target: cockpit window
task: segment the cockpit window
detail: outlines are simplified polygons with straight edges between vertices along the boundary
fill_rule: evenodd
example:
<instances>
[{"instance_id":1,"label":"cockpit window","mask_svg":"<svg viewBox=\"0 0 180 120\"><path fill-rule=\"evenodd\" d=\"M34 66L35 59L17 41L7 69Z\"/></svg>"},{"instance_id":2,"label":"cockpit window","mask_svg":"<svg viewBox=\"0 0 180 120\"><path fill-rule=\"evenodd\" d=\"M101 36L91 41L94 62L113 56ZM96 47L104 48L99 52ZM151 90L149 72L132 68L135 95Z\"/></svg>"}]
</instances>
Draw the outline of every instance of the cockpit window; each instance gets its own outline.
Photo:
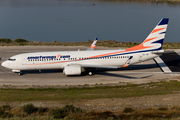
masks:
<instances>
[{"instance_id":1,"label":"cockpit window","mask_svg":"<svg viewBox=\"0 0 180 120\"><path fill-rule=\"evenodd\" d=\"M10 59L12 58L8 59L10 61L16 61L16 59Z\"/></svg>"}]
</instances>

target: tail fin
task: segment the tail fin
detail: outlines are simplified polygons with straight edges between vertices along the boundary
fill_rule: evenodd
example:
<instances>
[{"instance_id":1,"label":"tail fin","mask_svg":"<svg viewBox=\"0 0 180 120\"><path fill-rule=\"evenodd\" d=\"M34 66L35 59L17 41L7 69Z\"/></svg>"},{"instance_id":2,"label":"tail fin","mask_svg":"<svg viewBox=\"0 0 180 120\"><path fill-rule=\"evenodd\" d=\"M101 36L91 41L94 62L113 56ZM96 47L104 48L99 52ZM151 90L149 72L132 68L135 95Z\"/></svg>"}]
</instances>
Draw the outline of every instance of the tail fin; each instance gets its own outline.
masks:
<instances>
[{"instance_id":1,"label":"tail fin","mask_svg":"<svg viewBox=\"0 0 180 120\"><path fill-rule=\"evenodd\" d=\"M97 46L96 45L98 38L95 38L93 43L91 45L87 50L95 50L93 49Z\"/></svg>"},{"instance_id":2,"label":"tail fin","mask_svg":"<svg viewBox=\"0 0 180 120\"><path fill-rule=\"evenodd\" d=\"M131 48L125 49L128 51L129 51L135 50L140 51L138 50L143 51L141 50L146 51L154 51L161 50L162 48L163 43L165 36L166 31L169 19L167 18L163 18L157 25L149 35L144 41L144 42L137 46Z\"/></svg>"}]
</instances>

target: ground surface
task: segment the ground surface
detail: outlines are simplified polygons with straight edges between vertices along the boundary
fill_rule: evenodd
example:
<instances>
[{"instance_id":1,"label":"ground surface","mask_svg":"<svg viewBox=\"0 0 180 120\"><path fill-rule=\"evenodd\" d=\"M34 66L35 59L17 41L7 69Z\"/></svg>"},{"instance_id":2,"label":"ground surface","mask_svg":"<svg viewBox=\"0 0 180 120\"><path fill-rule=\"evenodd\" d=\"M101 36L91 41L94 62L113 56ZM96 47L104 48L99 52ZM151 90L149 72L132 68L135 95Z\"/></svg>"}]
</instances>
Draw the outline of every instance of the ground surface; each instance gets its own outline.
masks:
<instances>
[{"instance_id":1,"label":"ground surface","mask_svg":"<svg viewBox=\"0 0 180 120\"><path fill-rule=\"evenodd\" d=\"M156 64L153 60L151 60L135 65L129 67L124 69L112 70L94 70L95 75L91 76L86 75L80 76L76 76L68 77L63 75L62 70L43 71L40 73L36 71L34 72L30 72L21 76L17 76L17 75L11 72L11 70L4 68L0 65L0 83L1 87L6 87L17 86L21 87L42 86L52 86L79 85L83 85L87 84L91 85L100 84L116 84L129 82L132 83L143 83L161 81L175 80L179 80L179 74L164 74L161 70ZM57 101L28 101L36 106L60 107L66 104L72 104L78 107L89 110L115 110L122 109L127 106L131 106L137 108L157 107L164 106L172 107L173 106L180 106L180 93L168 95L144 96L142 97L119 98L110 98L100 99L88 100L78 101L78 100L63 102L61 100ZM7 59L11 56L22 53L32 52L47 51L59 51L75 50L79 49L84 50L88 47L78 46L79 47L64 46L12 46L4 47L0 46L0 54L1 62ZM29 102L9 102L7 103L13 106L21 106ZM116 48L110 48L98 47L95 49L118 49ZM5 104L8 102L2 101L1 104Z\"/></svg>"}]
</instances>

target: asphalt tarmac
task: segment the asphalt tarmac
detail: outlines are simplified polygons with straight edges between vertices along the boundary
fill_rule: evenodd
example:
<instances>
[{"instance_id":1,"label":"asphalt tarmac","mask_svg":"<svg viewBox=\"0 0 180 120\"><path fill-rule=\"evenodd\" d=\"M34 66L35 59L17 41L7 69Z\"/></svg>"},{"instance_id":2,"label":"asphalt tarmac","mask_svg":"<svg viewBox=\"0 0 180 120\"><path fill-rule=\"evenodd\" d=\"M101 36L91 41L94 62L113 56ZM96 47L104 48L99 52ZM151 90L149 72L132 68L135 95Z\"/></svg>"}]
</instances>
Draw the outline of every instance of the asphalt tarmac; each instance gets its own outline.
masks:
<instances>
[{"instance_id":1,"label":"asphalt tarmac","mask_svg":"<svg viewBox=\"0 0 180 120\"><path fill-rule=\"evenodd\" d=\"M180 57L178 52L170 51L165 51L167 52L163 53L162 57L161 55L160 57L169 68L172 72L180 72Z\"/></svg>"},{"instance_id":2,"label":"asphalt tarmac","mask_svg":"<svg viewBox=\"0 0 180 120\"><path fill-rule=\"evenodd\" d=\"M12 71L1 66L0 67L0 85L1 87L10 86L25 86L29 87L36 86L69 86L74 85L72 86L87 85L112 85L128 83L136 83L136 84L152 82L162 81L175 80L179 80L178 76L180 75L178 74L164 74L159 67L154 61L155 60L151 60L149 61L143 62L135 65L131 65L127 68L117 69L93 69L93 75L91 76L84 74L80 76L66 76L62 73L62 69L58 70L42 70L41 72L37 71L25 71L25 74L18 76L17 74L10 72ZM0 46L0 59L1 57L0 63L4 61L10 57L17 54L24 53L32 52L53 51L72 51L80 49L81 50L85 50L89 47L83 46L31 46ZM96 50L118 49L119 48L98 47L97 45Z\"/></svg>"}]
</instances>

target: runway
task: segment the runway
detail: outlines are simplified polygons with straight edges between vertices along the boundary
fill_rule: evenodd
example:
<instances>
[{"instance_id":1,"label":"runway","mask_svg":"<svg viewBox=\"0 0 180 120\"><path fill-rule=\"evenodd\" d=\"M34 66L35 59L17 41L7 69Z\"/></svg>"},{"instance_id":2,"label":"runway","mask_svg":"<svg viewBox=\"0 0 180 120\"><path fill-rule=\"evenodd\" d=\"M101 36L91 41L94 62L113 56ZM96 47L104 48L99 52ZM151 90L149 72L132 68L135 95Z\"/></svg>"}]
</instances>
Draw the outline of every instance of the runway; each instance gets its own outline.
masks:
<instances>
[{"instance_id":1,"label":"runway","mask_svg":"<svg viewBox=\"0 0 180 120\"><path fill-rule=\"evenodd\" d=\"M0 85L1 87L10 86L25 86L29 87L36 86L55 86L59 87L64 86L69 86L74 85L72 86L87 85L114 85L128 83L136 83L136 84L152 82L161 81L175 80L179 80L180 79L176 76L179 76L179 74L164 74L159 67L154 61L155 60L152 60L144 62L138 64L129 66L128 68L116 69L93 69L93 71L94 75L90 76L85 74L80 76L70 76L68 77L63 74L61 69L59 70L42 70L41 72L37 71L26 71L26 74L19 76L17 74L10 72L12 71L1 66L0 67ZM16 46L2 47L1 45L0 50L0 54L1 62L7 59L11 56L22 53L32 52L49 51L66 51L79 50L77 49L84 50L88 48L85 46L79 46L75 47L71 46ZM116 49L118 48L114 48L98 47L97 45L96 49Z\"/></svg>"}]
</instances>

